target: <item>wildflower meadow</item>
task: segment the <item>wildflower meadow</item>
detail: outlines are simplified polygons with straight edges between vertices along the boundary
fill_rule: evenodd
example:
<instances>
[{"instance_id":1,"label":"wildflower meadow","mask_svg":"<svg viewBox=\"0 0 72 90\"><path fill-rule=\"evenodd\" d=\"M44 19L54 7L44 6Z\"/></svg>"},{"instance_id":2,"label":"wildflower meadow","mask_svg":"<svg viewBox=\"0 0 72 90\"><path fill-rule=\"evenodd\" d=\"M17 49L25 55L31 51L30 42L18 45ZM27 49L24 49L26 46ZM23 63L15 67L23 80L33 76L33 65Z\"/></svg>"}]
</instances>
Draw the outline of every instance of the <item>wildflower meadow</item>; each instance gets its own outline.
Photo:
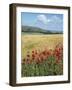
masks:
<instances>
[{"instance_id":1,"label":"wildflower meadow","mask_svg":"<svg viewBox=\"0 0 72 90\"><path fill-rule=\"evenodd\" d=\"M22 60L22 67L21 74L22 72L22 77L27 77L31 76L29 77L34 76L45 76L58 75L62 75L63 73L63 44L62 43L58 43L53 49L50 49L46 48L41 50L37 49L32 49L29 51L28 49L27 51L24 58Z\"/></svg>"}]
</instances>

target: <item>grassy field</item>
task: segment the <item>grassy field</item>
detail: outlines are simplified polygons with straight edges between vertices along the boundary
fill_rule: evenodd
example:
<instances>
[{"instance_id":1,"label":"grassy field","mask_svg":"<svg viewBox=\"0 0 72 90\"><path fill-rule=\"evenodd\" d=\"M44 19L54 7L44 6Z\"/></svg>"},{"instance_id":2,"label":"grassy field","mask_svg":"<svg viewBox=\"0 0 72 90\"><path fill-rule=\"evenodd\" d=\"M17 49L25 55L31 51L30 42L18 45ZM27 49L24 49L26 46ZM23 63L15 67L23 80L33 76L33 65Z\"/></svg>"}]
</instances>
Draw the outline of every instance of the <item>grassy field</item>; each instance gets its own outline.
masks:
<instances>
[{"instance_id":1,"label":"grassy field","mask_svg":"<svg viewBox=\"0 0 72 90\"><path fill-rule=\"evenodd\" d=\"M63 35L62 34L58 34L44 35L26 35L22 34L21 48L22 54L22 60L25 56L26 58L27 51L31 52L33 50L40 50L41 51L45 49L45 48L50 49L54 49L57 44L62 43L63 43Z\"/></svg>"},{"instance_id":2,"label":"grassy field","mask_svg":"<svg viewBox=\"0 0 72 90\"><path fill-rule=\"evenodd\" d=\"M63 74L63 35L61 34L57 34L41 35L28 35L22 34L21 40L22 38L21 45L21 51L22 55L21 53L22 57L21 55L22 59L22 66L21 73L22 77L37 76L42 76L61 75Z\"/></svg>"}]
</instances>

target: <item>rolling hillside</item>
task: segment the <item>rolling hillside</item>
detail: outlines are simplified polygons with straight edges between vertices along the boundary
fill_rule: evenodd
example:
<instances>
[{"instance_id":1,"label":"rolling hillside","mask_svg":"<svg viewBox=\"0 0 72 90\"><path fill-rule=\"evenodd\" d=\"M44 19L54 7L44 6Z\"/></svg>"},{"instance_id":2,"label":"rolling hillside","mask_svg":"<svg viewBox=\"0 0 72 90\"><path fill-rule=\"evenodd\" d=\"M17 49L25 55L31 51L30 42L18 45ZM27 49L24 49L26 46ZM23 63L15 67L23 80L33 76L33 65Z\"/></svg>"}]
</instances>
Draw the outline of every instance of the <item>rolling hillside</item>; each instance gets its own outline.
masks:
<instances>
[{"instance_id":1,"label":"rolling hillside","mask_svg":"<svg viewBox=\"0 0 72 90\"><path fill-rule=\"evenodd\" d=\"M64 32L57 31L45 30L41 28L29 26L22 26L22 32L24 32L28 33L26 32L31 33L37 33L50 34L62 34Z\"/></svg>"}]
</instances>

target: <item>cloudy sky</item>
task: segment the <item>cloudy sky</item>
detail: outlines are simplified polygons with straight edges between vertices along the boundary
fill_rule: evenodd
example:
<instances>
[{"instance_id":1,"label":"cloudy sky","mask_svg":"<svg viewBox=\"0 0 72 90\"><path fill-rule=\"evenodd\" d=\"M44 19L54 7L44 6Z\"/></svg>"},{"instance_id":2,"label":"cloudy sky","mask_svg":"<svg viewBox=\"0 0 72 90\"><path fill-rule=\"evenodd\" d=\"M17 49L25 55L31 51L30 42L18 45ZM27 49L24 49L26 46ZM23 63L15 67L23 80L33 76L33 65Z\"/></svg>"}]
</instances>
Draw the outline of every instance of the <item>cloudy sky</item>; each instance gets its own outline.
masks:
<instances>
[{"instance_id":1,"label":"cloudy sky","mask_svg":"<svg viewBox=\"0 0 72 90\"><path fill-rule=\"evenodd\" d=\"M48 14L44 13L29 13L25 12L27 13L23 12L21 14L21 24L26 26L30 26L39 27L47 30L56 31L63 31L63 14L58 14L46 13Z\"/></svg>"}]
</instances>

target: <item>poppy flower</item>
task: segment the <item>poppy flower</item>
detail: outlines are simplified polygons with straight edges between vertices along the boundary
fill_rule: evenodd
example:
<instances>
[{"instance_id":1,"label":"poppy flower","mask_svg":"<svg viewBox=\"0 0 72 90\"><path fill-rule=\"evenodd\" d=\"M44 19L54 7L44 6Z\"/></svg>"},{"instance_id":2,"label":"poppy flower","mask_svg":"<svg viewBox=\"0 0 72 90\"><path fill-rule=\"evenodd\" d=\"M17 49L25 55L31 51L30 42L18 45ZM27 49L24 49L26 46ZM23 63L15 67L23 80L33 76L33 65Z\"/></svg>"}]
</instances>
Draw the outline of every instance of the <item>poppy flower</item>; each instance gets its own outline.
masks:
<instances>
[{"instance_id":1,"label":"poppy flower","mask_svg":"<svg viewBox=\"0 0 72 90\"><path fill-rule=\"evenodd\" d=\"M34 50L31 52L34 53Z\"/></svg>"}]
</instances>

